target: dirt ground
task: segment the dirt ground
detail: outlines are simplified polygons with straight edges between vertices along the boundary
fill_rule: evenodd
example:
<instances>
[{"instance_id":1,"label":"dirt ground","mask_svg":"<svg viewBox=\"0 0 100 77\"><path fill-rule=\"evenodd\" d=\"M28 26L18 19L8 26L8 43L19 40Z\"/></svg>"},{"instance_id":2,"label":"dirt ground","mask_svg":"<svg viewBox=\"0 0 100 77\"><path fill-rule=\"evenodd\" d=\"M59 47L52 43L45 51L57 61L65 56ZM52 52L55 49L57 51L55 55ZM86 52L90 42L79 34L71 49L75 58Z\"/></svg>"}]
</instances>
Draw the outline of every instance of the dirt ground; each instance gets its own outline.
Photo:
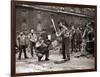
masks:
<instances>
[{"instance_id":1,"label":"dirt ground","mask_svg":"<svg viewBox=\"0 0 100 77\"><path fill-rule=\"evenodd\" d=\"M74 53L71 54L71 58L70 61L65 62L65 63L56 64L53 62L57 61L61 61L62 60L62 56L59 52L55 51L50 51L50 55L49 58L50 60L49 61L45 61L44 58L46 57L43 57L41 62L38 62L37 57L38 56L31 57L30 53L29 52L27 53L29 58L30 59L24 59L23 53L22 56L21 60L19 60L17 59L18 57L18 53L16 54L16 73L21 73L36 72L41 72L50 71L54 71L69 70L84 69L93 69L94 67L95 61L93 56L89 55L88 57L84 57L76 58L75 56L80 54L80 52Z\"/></svg>"}]
</instances>

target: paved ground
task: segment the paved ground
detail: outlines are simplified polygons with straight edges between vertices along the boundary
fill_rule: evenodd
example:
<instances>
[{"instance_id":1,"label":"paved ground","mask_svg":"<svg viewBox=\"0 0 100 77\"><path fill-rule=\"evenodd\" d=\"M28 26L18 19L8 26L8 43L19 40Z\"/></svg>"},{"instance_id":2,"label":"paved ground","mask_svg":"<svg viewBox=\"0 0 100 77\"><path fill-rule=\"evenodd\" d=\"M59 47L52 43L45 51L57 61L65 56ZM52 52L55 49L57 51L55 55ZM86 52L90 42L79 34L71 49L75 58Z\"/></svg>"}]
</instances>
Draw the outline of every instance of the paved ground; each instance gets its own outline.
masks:
<instances>
[{"instance_id":1,"label":"paved ground","mask_svg":"<svg viewBox=\"0 0 100 77\"><path fill-rule=\"evenodd\" d=\"M59 52L55 53L54 51L50 51L50 58L49 56L50 60L51 61L44 61L44 57L43 57L41 62L39 62L37 61L37 57L35 56L32 58L29 52L28 55L29 59L24 59L22 54L22 59L21 60L17 60L18 54L17 52L16 57L16 72L19 73L35 72L38 72L51 71L65 70L69 70L82 69L89 69L94 68L94 56L93 58L90 54L89 58L85 57L76 58L73 56L81 54L79 52L77 53L72 53L71 56L71 60L64 63L56 64L55 65L54 61L61 61L62 59L62 55L59 54Z\"/></svg>"}]
</instances>

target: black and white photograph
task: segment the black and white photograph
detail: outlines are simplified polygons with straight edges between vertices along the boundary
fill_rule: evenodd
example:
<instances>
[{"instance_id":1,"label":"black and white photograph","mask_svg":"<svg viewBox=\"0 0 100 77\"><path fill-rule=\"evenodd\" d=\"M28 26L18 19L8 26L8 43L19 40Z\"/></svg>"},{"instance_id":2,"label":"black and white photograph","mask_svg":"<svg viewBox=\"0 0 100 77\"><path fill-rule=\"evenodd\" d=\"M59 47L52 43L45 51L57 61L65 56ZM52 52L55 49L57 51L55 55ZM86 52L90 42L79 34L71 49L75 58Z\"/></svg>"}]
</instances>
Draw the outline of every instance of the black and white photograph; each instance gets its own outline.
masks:
<instances>
[{"instance_id":1,"label":"black and white photograph","mask_svg":"<svg viewBox=\"0 0 100 77\"><path fill-rule=\"evenodd\" d=\"M61 72L62 71L66 72L85 71L85 70L90 71L95 71L96 69L96 40L97 34L96 36L97 29L96 25L97 21L96 22L97 16L97 8L96 6L88 5L84 5L64 4L49 3L35 2L29 2L31 3L25 2L18 2L16 1L12 7L16 7L14 8L13 9L12 25L12 37L13 41L12 48L12 62L13 66L12 71L14 68L16 74L21 75L19 74L30 73L36 74L41 73Z\"/></svg>"}]
</instances>

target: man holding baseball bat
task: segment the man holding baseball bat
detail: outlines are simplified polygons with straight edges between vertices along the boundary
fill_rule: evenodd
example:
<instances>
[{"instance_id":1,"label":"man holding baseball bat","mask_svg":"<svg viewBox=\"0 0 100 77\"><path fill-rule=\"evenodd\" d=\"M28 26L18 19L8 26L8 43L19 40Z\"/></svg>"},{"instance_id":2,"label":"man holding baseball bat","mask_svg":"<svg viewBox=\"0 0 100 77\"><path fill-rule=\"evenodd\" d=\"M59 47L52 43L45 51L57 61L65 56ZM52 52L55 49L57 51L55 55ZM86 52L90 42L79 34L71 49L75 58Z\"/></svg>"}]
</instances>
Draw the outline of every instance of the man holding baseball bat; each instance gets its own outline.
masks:
<instances>
[{"instance_id":1,"label":"man holding baseball bat","mask_svg":"<svg viewBox=\"0 0 100 77\"><path fill-rule=\"evenodd\" d=\"M68 30L68 28L65 26L65 24L64 24L60 21L60 22L58 22L58 24L59 25L58 28L59 28L59 31L61 31L58 33L55 26L53 18L52 21L56 34L57 37L62 37L62 54L64 61L69 61L70 60L70 53L69 53L69 33L71 32ZM65 23L65 22L64 22ZM67 56L66 56L67 55Z\"/></svg>"}]
</instances>

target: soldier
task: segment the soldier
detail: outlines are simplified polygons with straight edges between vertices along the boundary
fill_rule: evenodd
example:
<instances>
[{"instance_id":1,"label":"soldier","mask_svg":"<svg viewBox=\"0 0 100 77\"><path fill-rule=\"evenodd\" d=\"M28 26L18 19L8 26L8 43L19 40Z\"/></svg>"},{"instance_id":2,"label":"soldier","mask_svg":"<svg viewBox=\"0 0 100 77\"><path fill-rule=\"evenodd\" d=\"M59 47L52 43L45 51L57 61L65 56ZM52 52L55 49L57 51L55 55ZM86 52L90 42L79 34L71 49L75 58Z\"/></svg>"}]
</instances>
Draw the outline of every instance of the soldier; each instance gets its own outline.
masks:
<instances>
[{"instance_id":1,"label":"soldier","mask_svg":"<svg viewBox=\"0 0 100 77\"><path fill-rule=\"evenodd\" d=\"M33 29L31 29L31 32L28 36L28 37L30 41L30 44L31 54L32 58L33 56L34 51L33 53L33 47L35 51L35 46L37 39L37 37Z\"/></svg>"},{"instance_id":2,"label":"soldier","mask_svg":"<svg viewBox=\"0 0 100 77\"><path fill-rule=\"evenodd\" d=\"M82 46L81 55L79 56L86 56L87 54L87 44L88 38L88 34L91 29L89 26L90 23L89 22L86 26L86 27L82 36Z\"/></svg>"},{"instance_id":3,"label":"soldier","mask_svg":"<svg viewBox=\"0 0 100 77\"><path fill-rule=\"evenodd\" d=\"M63 22L60 22L59 25L60 33L56 33L56 36L61 36L62 38L62 54L64 61L66 61L70 60L69 45L69 41L70 43L69 36L69 31L67 27L64 27L66 26L61 23ZM67 53L67 58L66 56Z\"/></svg>"},{"instance_id":4,"label":"soldier","mask_svg":"<svg viewBox=\"0 0 100 77\"><path fill-rule=\"evenodd\" d=\"M48 37L44 38L41 36L40 36L36 43L36 53L38 57L38 61L42 61L41 60L43 56L44 54L45 56L45 60L48 61L49 59L49 51L50 39L49 41Z\"/></svg>"},{"instance_id":5,"label":"soldier","mask_svg":"<svg viewBox=\"0 0 100 77\"><path fill-rule=\"evenodd\" d=\"M50 41L48 34L46 38L44 41L44 42L47 46L46 47L45 56L45 60L48 61L49 59L49 47L51 43L51 39Z\"/></svg>"},{"instance_id":6,"label":"soldier","mask_svg":"<svg viewBox=\"0 0 100 77\"><path fill-rule=\"evenodd\" d=\"M91 23L89 23L87 24L82 36L82 44L81 55L75 57L87 56L90 52L92 52L94 46L93 41L94 41L93 34L93 30L90 26Z\"/></svg>"},{"instance_id":7,"label":"soldier","mask_svg":"<svg viewBox=\"0 0 100 77\"><path fill-rule=\"evenodd\" d=\"M24 57L27 58L28 58L26 54L26 37L23 32L20 32L20 34L17 39L18 41L19 46L18 44L19 50L19 55L18 59L21 59L22 50L24 53Z\"/></svg>"},{"instance_id":8,"label":"soldier","mask_svg":"<svg viewBox=\"0 0 100 77\"><path fill-rule=\"evenodd\" d=\"M82 37L81 32L79 27L77 27L76 32L76 39L75 44L76 42L76 46L75 47L77 48L75 48L77 52L80 51L81 44L82 40Z\"/></svg>"},{"instance_id":9,"label":"soldier","mask_svg":"<svg viewBox=\"0 0 100 77\"><path fill-rule=\"evenodd\" d=\"M86 51L93 54L94 52L94 40L95 40L94 36L94 32L92 27L90 26L93 26L92 22L88 25L89 29L89 30L87 34L87 40L86 47Z\"/></svg>"},{"instance_id":10,"label":"soldier","mask_svg":"<svg viewBox=\"0 0 100 77\"><path fill-rule=\"evenodd\" d=\"M71 34L71 54L74 50L74 46L75 48L74 43L75 29L73 25L72 24L72 28L71 31L72 29Z\"/></svg>"}]
</instances>

